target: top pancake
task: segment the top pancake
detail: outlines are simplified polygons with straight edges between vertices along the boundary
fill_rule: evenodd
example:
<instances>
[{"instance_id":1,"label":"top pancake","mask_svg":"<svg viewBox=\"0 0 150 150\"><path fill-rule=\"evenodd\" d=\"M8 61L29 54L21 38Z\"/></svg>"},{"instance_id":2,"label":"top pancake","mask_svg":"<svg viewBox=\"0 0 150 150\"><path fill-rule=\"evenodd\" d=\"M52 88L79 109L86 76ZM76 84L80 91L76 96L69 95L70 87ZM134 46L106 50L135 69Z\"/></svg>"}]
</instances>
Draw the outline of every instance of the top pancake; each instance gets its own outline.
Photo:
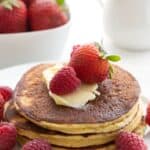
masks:
<instances>
[{"instance_id":1,"label":"top pancake","mask_svg":"<svg viewBox=\"0 0 150 150\"><path fill-rule=\"evenodd\" d=\"M114 72L112 79L107 79L100 84L98 90L102 94L95 99L97 100L91 101L87 104L81 109L76 109L63 106L56 105L52 98L49 96L47 87L42 77L42 71L51 66L50 64L42 64L37 66L36 66L28 71L21 79L17 85L14 94L14 99L17 106L18 111L26 117L36 121L43 121L53 123L73 124L90 123L102 123L114 120L120 117L126 113L135 105L139 98L140 90L139 84L136 80L131 74L117 66L113 66Z\"/></svg>"}]
</instances>

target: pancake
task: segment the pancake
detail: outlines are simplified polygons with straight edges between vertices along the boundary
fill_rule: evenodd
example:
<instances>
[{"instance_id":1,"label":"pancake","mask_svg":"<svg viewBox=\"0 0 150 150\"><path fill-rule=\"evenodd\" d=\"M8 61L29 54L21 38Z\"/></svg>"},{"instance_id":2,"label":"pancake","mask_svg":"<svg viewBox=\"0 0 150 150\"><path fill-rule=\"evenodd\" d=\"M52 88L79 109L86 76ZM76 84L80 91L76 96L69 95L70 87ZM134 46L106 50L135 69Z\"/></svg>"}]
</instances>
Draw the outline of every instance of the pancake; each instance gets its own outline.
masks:
<instances>
[{"instance_id":1,"label":"pancake","mask_svg":"<svg viewBox=\"0 0 150 150\"><path fill-rule=\"evenodd\" d=\"M98 90L102 94L99 96L97 96L95 100L89 102L81 109L75 109L63 106L59 106L55 104L54 100L49 96L47 88L42 78L42 72L46 69L52 65L48 64L42 64L44 65L39 65L33 68L26 73L24 75L21 79L17 85L15 90L14 97L15 105L19 113L31 121L42 127L49 129L71 134L90 133L96 132L98 133L102 131L98 130L100 124L102 126L107 126L107 122L109 124L115 123L123 119L121 117L128 113L136 104L139 100L140 88L138 83L132 75L126 71L117 66L113 66L114 72L112 79L107 79L100 84Z\"/></svg>"},{"instance_id":2,"label":"pancake","mask_svg":"<svg viewBox=\"0 0 150 150\"><path fill-rule=\"evenodd\" d=\"M131 121L122 128L118 130L110 132L98 134L92 134L76 135L62 134L64 133L56 132L52 131L41 128L35 125L21 116L20 116L16 110L14 104L13 106L13 101L10 102L9 101L5 107L5 111L4 116L6 120L14 124L16 127L18 131L18 134L27 138L33 139L38 138L42 138L47 140L52 144L59 146L70 147L85 147L89 146L100 145L108 143L114 140L117 134L122 130L132 131L140 124L142 116L142 112L139 106L139 104L136 111Z\"/></svg>"},{"instance_id":3,"label":"pancake","mask_svg":"<svg viewBox=\"0 0 150 150\"><path fill-rule=\"evenodd\" d=\"M83 148L70 148L58 147L54 145L52 145L52 149L55 150L115 150L115 144L111 143L105 145L101 146L103 145L99 146L95 146ZM30 141L32 139L25 138L27 137L20 136L19 135L17 140L19 144L18 147L18 149L21 149L22 145L26 144L25 143Z\"/></svg>"},{"instance_id":4,"label":"pancake","mask_svg":"<svg viewBox=\"0 0 150 150\"><path fill-rule=\"evenodd\" d=\"M69 148L59 147L52 145L53 150L116 150L115 145L113 142L111 143L109 143L105 145L95 146L83 148ZM145 130L146 126L144 120L144 118L141 122L141 124L134 130L134 134L135 133L141 136L142 137L143 137ZM31 139L21 136L18 137L18 143L19 141L20 145L23 145L27 142L31 140Z\"/></svg>"}]
</instances>

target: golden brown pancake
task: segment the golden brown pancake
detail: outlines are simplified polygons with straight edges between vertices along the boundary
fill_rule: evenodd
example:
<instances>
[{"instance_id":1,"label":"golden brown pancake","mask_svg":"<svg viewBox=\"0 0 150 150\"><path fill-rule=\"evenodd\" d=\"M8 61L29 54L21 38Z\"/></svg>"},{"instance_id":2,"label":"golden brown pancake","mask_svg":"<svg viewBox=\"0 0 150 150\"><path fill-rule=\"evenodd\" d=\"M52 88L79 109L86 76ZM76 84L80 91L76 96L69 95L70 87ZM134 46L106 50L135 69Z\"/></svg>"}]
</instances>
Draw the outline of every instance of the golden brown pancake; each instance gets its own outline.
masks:
<instances>
[{"instance_id":1,"label":"golden brown pancake","mask_svg":"<svg viewBox=\"0 0 150 150\"><path fill-rule=\"evenodd\" d=\"M10 122L14 124L15 124L16 127L18 131L18 134L27 138L33 139L38 138L42 138L47 140L52 144L60 146L69 147L84 147L97 145L109 143L110 141L114 140L117 134L123 129L123 130L132 131L140 124L142 113L138 106L138 108L136 111L132 121L128 124L122 128L118 130L106 133L97 134L93 134L75 135L63 134L63 133L51 131L37 126L19 115L15 108L14 104L13 106L13 101L10 102L9 101L5 107L5 119Z\"/></svg>"},{"instance_id":2,"label":"golden brown pancake","mask_svg":"<svg viewBox=\"0 0 150 150\"><path fill-rule=\"evenodd\" d=\"M80 129L80 125L84 127L86 124L89 129L93 125L97 124L110 122L110 123L128 113L139 100L140 88L138 83L132 75L126 71L117 66L113 66L114 72L112 79L107 79L100 84L98 90L102 94L99 96L97 96L95 100L89 102L81 109L75 109L63 106L59 106L55 104L54 100L49 96L47 87L42 78L42 72L46 69L52 65L49 64L42 64L44 65L39 65L33 68L26 73L24 75L19 82L16 87L14 97L15 104L17 108L18 112L28 119L41 126L49 129L56 130L52 126L56 127L57 130L67 133L72 133L71 129L74 128ZM58 129L64 125L68 124L71 128L70 131ZM81 131L83 133L90 133L94 132L90 130L86 129Z\"/></svg>"},{"instance_id":3,"label":"golden brown pancake","mask_svg":"<svg viewBox=\"0 0 150 150\"><path fill-rule=\"evenodd\" d=\"M95 146L83 148L69 148L59 147L52 145L53 150L116 150L115 144L112 142L113 143L109 143L105 145ZM145 131L146 126L144 120L144 118L141 122L141 123L134 131L134 133L139 134L137 135L143 136ZM22 145L31 140L31 139L21 136L18 137L18 142Z\"/></svg>"},{"instance_id":4,"label":"golden brown pancake","mask_svg":"<svg viewBox=\"0 0 150 150\"><path fill-rule=\"evenodd\" d=\"M115 144L114 143L110 143L108 144L99 146L95 146L83 148L72 148L58 147L54 145L52 145L52 149L55 150L115 150ZM25 143L30 141L32 139L25 138L27 137L19 136L18 135L18 140L17 140L20 145L17 147L20 147L21 150L22 145L26 144Z\"/></svg>"}]
</instances>

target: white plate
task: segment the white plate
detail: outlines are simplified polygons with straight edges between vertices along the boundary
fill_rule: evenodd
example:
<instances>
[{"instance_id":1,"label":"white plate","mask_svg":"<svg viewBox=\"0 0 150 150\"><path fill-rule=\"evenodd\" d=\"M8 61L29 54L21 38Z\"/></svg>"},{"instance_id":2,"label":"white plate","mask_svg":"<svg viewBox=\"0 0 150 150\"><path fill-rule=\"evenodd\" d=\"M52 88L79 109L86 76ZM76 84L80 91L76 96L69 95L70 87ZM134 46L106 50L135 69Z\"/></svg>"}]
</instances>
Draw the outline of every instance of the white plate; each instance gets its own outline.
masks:
<instances>
[{"instance_id":1,"label":"white plate","mask_svg":"<svg viewBox=\"0 0 150 150\"><path fill-rule=\"evenodd\" d=\"M16 84L24 72L25 72L30 68L36 64L39 64L37 63L33 63L31 64L27 64L13 67L6 69L1 70L0 73L0 85L7 85L13 88L14 88ZM150 150L150 131L145 137L145 139L144 137L146 143L148 146L148 150ZM143 98L146 105L148 103L148 99L144 97Z\"/></svg>"}]
</instances>

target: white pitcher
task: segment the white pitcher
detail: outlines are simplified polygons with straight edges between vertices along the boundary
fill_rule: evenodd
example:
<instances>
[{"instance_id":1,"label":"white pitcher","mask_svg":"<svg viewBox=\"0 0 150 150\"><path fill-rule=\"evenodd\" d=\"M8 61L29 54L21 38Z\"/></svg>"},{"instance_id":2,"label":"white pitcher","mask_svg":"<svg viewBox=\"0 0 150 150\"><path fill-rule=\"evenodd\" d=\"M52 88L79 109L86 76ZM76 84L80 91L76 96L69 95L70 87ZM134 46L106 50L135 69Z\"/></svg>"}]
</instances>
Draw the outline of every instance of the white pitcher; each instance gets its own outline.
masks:
<instances>
[{"instance_id":1,"label":"white pitcher","mask_svg":"<svg viewBox=\"0 0 150 150\"><path fill-rule=\"evenodd\" d=\"M103 21L104 31L105 35L109 38L112 43L120 47L125 49L138 50L145 50L149 49L150 51L150 0L99 0L103 8Z\"/></svg>"}]
</instances>

